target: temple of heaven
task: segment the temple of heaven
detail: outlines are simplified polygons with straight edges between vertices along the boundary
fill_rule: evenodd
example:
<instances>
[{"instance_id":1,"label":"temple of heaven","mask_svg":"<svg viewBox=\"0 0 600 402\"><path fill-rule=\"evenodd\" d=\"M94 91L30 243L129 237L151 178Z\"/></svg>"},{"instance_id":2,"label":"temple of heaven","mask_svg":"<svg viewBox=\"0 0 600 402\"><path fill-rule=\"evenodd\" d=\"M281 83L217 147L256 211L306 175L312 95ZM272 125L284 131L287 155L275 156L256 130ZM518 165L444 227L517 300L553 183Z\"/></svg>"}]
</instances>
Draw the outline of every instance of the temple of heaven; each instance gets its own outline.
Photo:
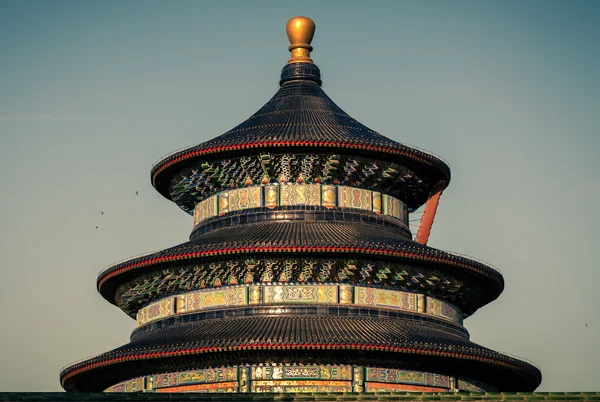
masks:
<instances>
[{"instance_id":1,"label":"temple of heaven","mask_svg":"<svg viewBox=\"0 0 600 402\"><path fill-rule=\"evenodd\" d=\"M245 393L278 392L478 391L534 391L541 381L541 372L534 364L472 343L462 321L499 296L505 286L501 273L485 263L426 246L440 196L450 181L450 167L435 155L394 141L362 125L337 106L323 91L320 71L310 57L315 24L307 17L293 17L286 25L291 57L282 70L277 93L256 113L231 130L208 141L170 154L151 167L151 182L158 192L194 218L189 241L168 249L121 262L102 271L97 278L98 293L138 322L128 344L67 366L60 373L61 384L66 391L147 392L222 392ZM411 234L408 213L425 206L418 231Z\"/></svg>"}]
</instances>

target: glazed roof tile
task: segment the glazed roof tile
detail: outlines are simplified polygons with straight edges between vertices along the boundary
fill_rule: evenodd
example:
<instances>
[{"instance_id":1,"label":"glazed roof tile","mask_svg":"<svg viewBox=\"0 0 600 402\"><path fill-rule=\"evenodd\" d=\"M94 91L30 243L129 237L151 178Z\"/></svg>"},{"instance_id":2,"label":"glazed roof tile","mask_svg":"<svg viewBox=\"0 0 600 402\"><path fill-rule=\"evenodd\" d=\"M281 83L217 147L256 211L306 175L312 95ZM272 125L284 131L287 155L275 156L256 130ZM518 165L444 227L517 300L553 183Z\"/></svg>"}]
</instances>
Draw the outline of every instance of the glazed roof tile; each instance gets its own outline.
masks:
<instances>
[{"instance_id":1,"label":"glazed roof tile","mask_svg":"<svg viewBox=\"0 0 600 402\"><path fill-rule=\"evenodd\" d=\"M137 270L142 270L165 263L182 262L200 259L247 254L273 254L290 253L298 255L317 254L345 254L352 253L356 256L364 256L388 258L398 258L408 261L437 265L441 268L449 269L477 276L478 280L488 288L483 300L463 311L468 314L498 297L504 286L502 275L493 267L471 259L442 251L408 240L402 235L386 228L357 222L323 221L285 221L257 223L222 228L201 234L190 241L165 250L124 261L108 268L101 272L98 277L98 290L108 300L114 304L115 281L109 286L105 285L122 275L128 275Z\"/></svg>"},{"instance_id":2,"label":"glazed roof tile","mask_svg":"<svg viewBox=\"0 0 600 402\"><path fill-rule=\"evenodd\" d=\"M248 224L221 228L198 235L191 241L154 253L131 259L109 267L99 273L99 285L108 274L137 265L170 257L190 258L195 255L183 256L187 253L207 253L211 255L230 254L256 251L263 252L366 252L379 250L383 252L406 252L407 259L413 256L415 260L432 261L457 266L466 266L479 270L497 278L502 282L502 276L495 268L480 262L423 245L407 239L397 232L380 227L359 222L321 221L281 221Z\"/></svg>"},{"instance_id":3,"label":"glazed roof tile","mask_svg":"<svg viewBox=\"0 0 600 402\"><path fill-rule=\"evenodd\" d=\"M168 327L161 331L156 331L119 348L65 368L61 373L61 382L65 383L80 375L88 376L100 369L125 362L144 361L150 371L165 366L160 360L171 357L181 358L227 351L242 353L253 350L316 350L320 349L335 350L373 351L434 356L447 365L449 360L478 362L489 365L490 369L515 371L524 377L528 388L534 389L540 382L541 375L538 368L527 362L488 349L471 342L467 339L444 331L434 325L398 320L328 317L313 316L307 317L274 316L270 317L249 317L230 319L209 320ZM128 373L121 373L125 378Z\"/></svg>"},{"instance_id":4,"label":"glazed roof tile","mask_svg":"<svg viewBox=\"0 0 600 402\"><path fill-rule=\"evenodd\" d=\"M170 199L168 184L172 174L164 174L165 171L199 156L256 149L263 151L273 148L305 148L313 151L325 148L334 148L342 152L374 154L385 159L393 158L418 170L428 171L439 180L450 182L450 167L440 158L430 153L399 143L372 130L351 117L334 103L325 93L317 81L301 79L285 82L271 99L265 105L249 118L228 132L201 144L183 149L167 156L154 165L151 172L153 184L161 194Z\"/></svg>"}]
</instances>

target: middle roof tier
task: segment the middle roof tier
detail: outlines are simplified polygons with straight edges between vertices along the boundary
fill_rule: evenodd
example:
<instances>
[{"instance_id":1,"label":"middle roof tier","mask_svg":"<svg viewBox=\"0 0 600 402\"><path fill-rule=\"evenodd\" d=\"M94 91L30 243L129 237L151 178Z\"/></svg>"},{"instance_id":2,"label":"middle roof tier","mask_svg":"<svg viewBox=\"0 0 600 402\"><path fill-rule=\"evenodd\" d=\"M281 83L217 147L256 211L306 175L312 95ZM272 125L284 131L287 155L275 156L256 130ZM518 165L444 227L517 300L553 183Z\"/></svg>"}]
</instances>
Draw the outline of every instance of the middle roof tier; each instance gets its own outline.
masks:
<instances>
[{"instance_id":1,"label":"middle roof tier","mask_svg":"<svg viewBox=\"0 0 600 402\"><path fill-rule=\"evenodd\" d=\"M342 283L375 286L418 292L454 303L467 316L498 297L504 286L502 275L493 267L475 260L422 245L409 240L402 231L366 222L286 220L255 223L218 228L197 235L190 241L165 250L124 261L109 267L98 274L98 290L106 299L134 317L139 309L163 297L203 288L249 283Z\"/></svg>"}]
</instances>

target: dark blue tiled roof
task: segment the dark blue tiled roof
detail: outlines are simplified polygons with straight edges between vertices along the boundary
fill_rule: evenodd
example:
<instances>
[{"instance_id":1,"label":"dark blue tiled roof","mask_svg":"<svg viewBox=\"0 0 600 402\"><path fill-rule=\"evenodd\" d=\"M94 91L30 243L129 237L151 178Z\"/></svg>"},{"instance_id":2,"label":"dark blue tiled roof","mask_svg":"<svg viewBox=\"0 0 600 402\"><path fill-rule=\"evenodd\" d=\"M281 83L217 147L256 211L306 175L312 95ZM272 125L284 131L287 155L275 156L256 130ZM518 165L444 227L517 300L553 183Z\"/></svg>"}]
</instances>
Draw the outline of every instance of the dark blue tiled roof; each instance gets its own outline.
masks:
<instances>
[{"instance_id":1,"label":"dark blue tiled roof","mask_svg":"<svg viewBox=\"0 0 600 402\"><path fill-rule=\"evenodd\" d=\"M414 356L419 356L419 364L428 365L446 369L451 366L462 371L464 375L477 377L481 368L485 368L495 385L502 386L506 382L516 384L523 389L534 389L539 383L539 370L529 363L504 355L471 342L462 335L447 331L443 326L400 319L385 319L320 316L276 316L217 319L171 325L137 337L128 344L66 368L60 375L65 381L65 390L85 390L102 388L126 379L163 370L171 371L196 365L213 365L228 361L227 353L234 353L237 360L253 363L254 353L261 351L295 359L307 352L321 350L320 359L337 359L326 354L340 352L356 358L360 355L365 362L376 365L384 359L386 365L393 361L401 362ZM462 362L471 363L460 368ZM317 357L305 355L311 360Z\"/></svg>"},{"instance_id":2,"label":"dark blue tiled roof","mask_svg":"<svg viewBox=\"0 0 600 402\"><path fill-rule=\"evenodd\" d=\"M399 143L372 130L351 117L333 102L321 88L318 68L311 64L309 70L299 64L286 66L282 74L281 87L267 103L249 118L229 131L208 141L172 154L159 161L152 169L153 182L159 192L170 199L168 188L171 177L186 163L198 155L204 155L208 152L215 153L211 158L217 159L230 152L246 149L259 148L263 151L273 150L288 147L301 147L312 150L335 148L347 153L376 155L383 159L394 158L398 163L407 165L418 171L426 172L434 178L434 182L441 180L449 182L450 170L447 164L432 154ZM295 67L298 71L290 73Z\"/></svg>"}]
</instances>

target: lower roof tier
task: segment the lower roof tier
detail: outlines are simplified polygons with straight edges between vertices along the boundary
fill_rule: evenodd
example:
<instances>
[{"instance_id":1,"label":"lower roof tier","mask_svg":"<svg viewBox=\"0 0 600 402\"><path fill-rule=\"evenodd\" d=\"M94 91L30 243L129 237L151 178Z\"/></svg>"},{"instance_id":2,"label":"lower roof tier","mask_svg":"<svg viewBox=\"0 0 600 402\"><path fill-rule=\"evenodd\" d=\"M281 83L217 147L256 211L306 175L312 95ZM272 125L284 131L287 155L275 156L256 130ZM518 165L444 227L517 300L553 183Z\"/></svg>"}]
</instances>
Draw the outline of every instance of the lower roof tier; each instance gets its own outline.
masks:
<instances>
[{"instance_id":1,"label":"lower roof tier","mask_svg":"<svg viewBox=\"0 0 600 402\"><path fill-rule=\"evenodd\" d=\"M193 240L165 250L121 262L102 271L98 278L98 289L105 298L133 317L139 309L163 297L208 287L216 287L229 284L288 282L305 283L344 283L381 286L420 292L455 303L468 316L484 305L496 299L503 290L504 283L501 274L492 267L477 261L422 245L406 239L402 234L390 229L361 222L319 221L284 221L255 223L216 229L196 236Z\"/></svg>"},{"instance_id":2,"label":"lower roof tier","mask_svg":"<svg viewBox=\"0 0 600 402\"><path fill-rule=\"evenodd\" d=\"M541 374L538 368L529 363L480 346L435 324L398 319L386 319L320 316L274 316L206 320L173 325L136 337L132 342L114 350L66 367L60 374L62 386L69 391L101 391L112 385L136 377L164 372L237 364L255 364L271 362L306 364L356 364L368 366L425 370L456 376L466 376L488 384L500 390L517 391L532 391L541 383Z\"/></svg>"}]
</instances>

